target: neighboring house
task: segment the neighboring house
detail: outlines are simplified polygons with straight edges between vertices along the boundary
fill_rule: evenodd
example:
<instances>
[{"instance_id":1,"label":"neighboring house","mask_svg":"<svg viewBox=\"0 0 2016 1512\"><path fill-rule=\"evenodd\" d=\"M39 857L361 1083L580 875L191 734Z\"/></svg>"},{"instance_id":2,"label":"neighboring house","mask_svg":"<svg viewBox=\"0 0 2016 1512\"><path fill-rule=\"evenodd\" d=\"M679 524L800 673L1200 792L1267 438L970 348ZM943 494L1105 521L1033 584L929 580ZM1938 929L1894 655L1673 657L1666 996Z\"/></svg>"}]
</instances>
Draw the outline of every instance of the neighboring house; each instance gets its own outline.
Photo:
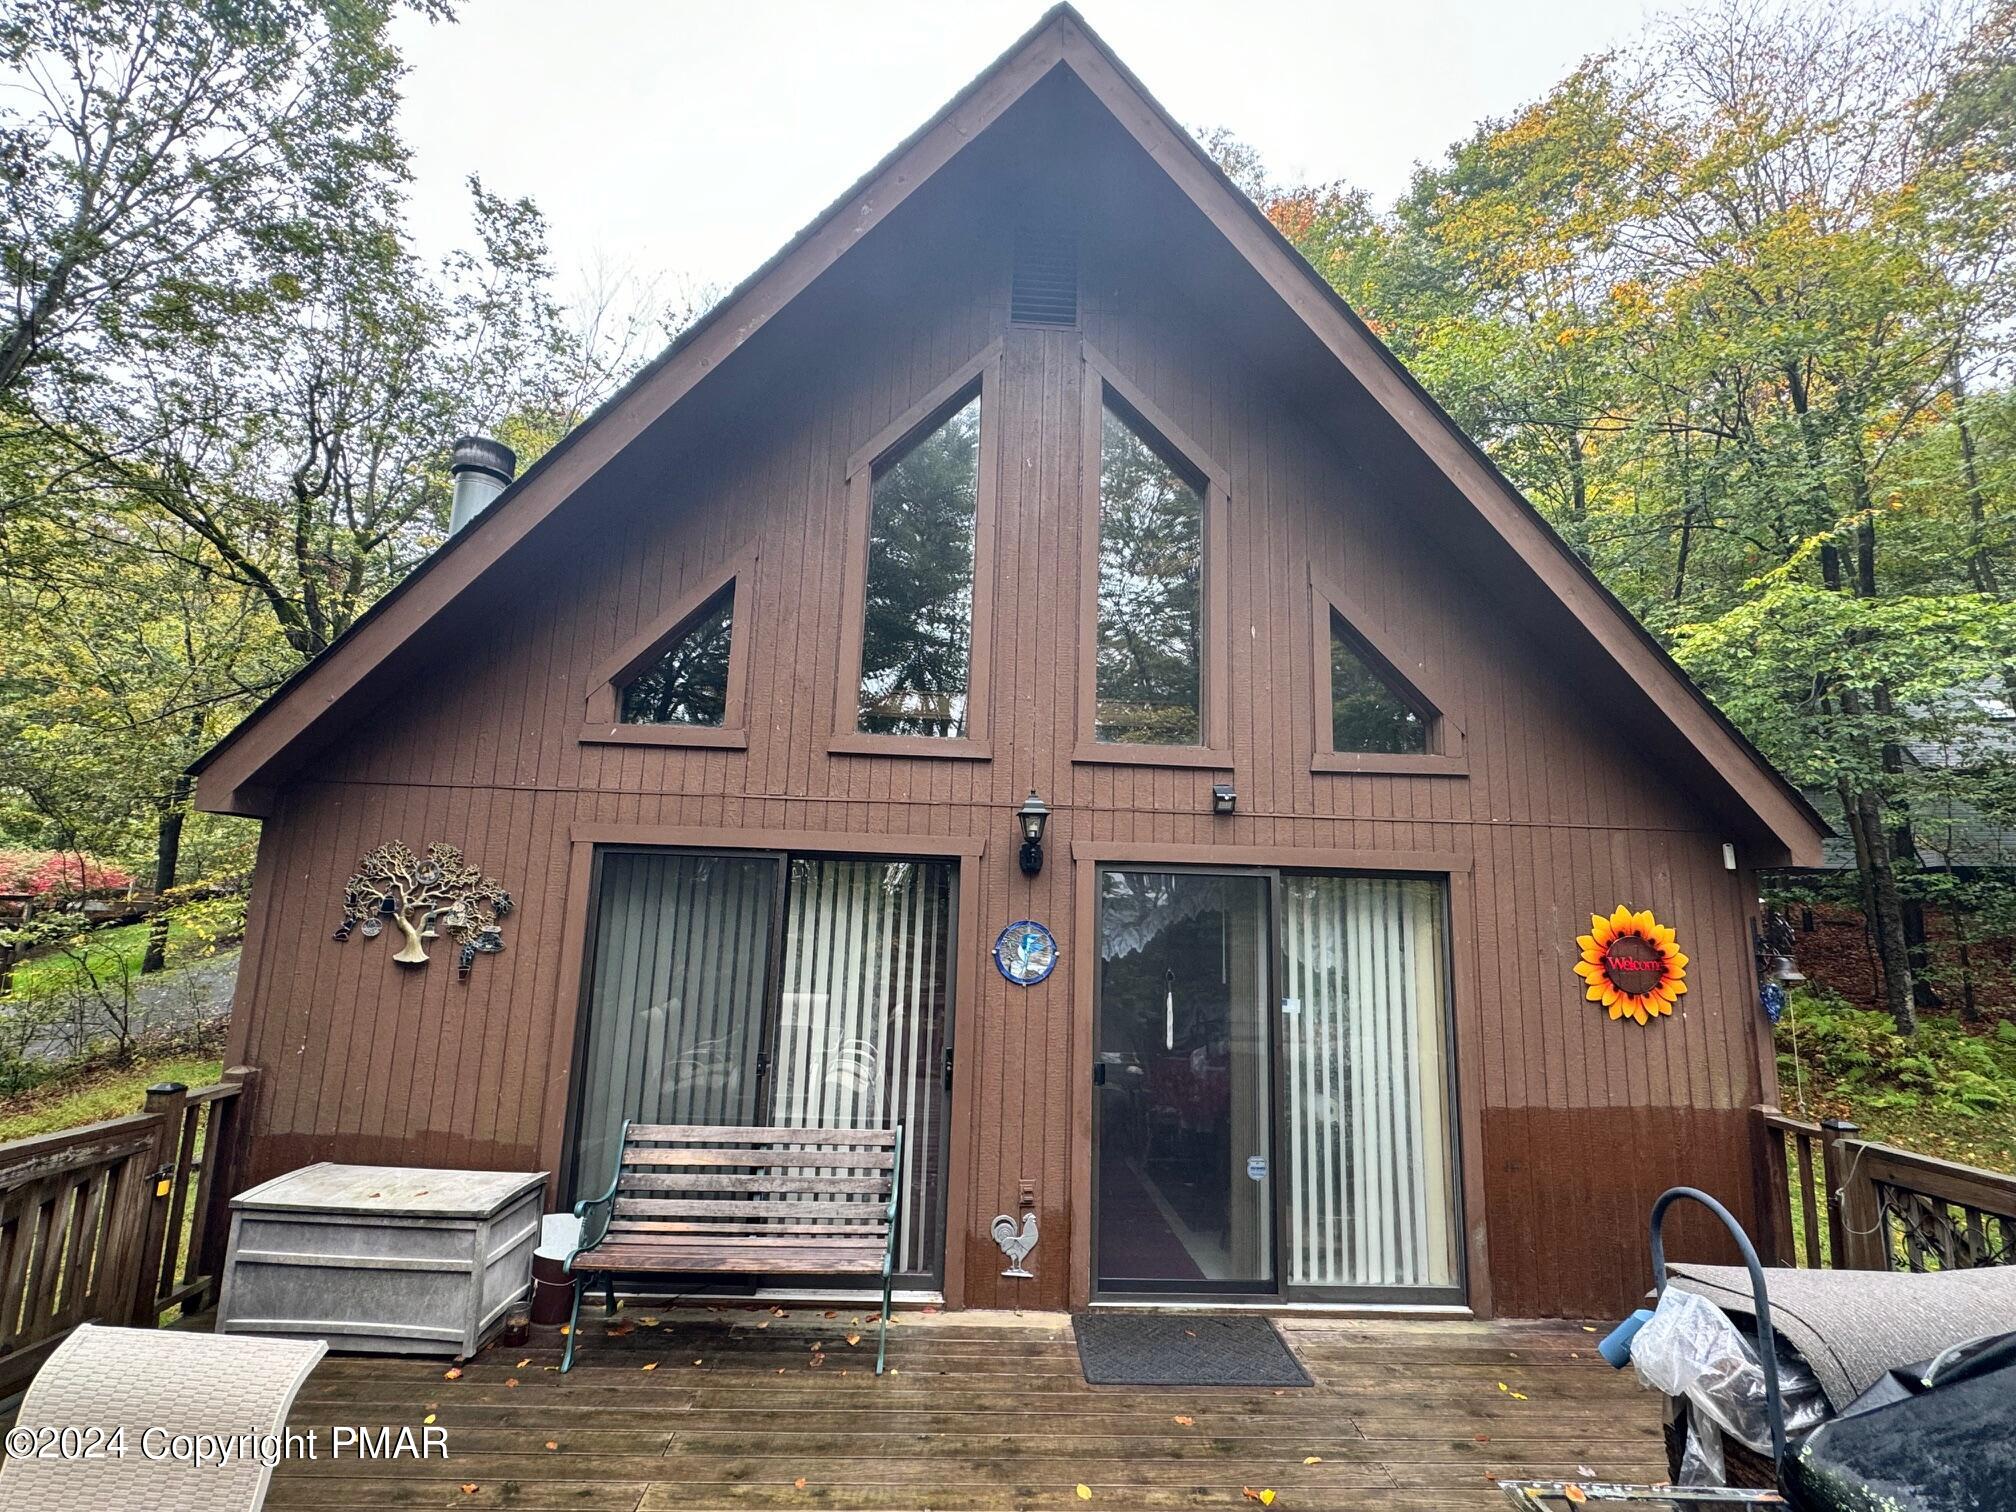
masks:
<instances>
[{"instance_id":1,"label":"neighboring house","mask_svg":"<svg viewBox=\"0 0 2016 1512\"><path fill-rule=\"evenodd\" d=\"M1609 1314L1644 1292L1646 1208L1681 1179L1756 1211L1748 1108L1775 1091L1751 956L1756 868L1812 864L1824 827L1076 15L1060 7L202 760L199 803L264 819L231 1055L262 1070L250 1178L320 1159L551 1170L556 1202L597 1185L619 1121L906 1124L911 1156L901 1264L953 1306L1080 1306L1102 1296L1206 1295L1276 1302L1465 1305L1484 1315ZM465 978L447 919L430 969L395 964L394 938L332 940L359 857L391 840L455 845L516 901ZM1576 938L1619 903L1653 911L1691 958L1679 1013L1641 1025L1586 1001ZM1031 1280L1005 1279L993 1221L1038 1216ZM1039 874L1021 869L1021 807L1033 789L1050 809Z\"/></svg>"}]
</instances>

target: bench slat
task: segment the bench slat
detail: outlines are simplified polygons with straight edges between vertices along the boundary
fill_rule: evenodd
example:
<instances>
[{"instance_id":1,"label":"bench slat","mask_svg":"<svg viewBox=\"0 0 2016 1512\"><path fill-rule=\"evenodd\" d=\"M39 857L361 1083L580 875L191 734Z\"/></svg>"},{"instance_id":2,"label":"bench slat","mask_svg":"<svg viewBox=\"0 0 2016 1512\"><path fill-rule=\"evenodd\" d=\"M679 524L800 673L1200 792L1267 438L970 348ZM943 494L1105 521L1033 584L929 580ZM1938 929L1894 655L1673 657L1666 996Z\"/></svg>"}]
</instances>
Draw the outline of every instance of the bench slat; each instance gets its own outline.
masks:
<instances>
[{"instance_id":1,"label":"bench slat","mask_svg":"<svg viewBox=\"0 0 2016 1512\"><path fill-rule=\"evenodd\" d=\"M713 1220L676 1221L618 1217L612 1221L609 1231L676 1235L749 1236L798 1236L812 1238L850 1238L887 1235L887 1224L879 1220L873 1223L851 1224L844 1228L810 1222L798 1223L783 1221L755 1224Z\"/></svg>"},{"instance_id":2,"label":"bench slat","mask_svg":"<svg viewBox=\"0 0 2016 1512\"><path fill-rule=\"evenodd\" d=\"M712 1201L679 1199L618 1198L618 1210L626 1215L645 1215L675 1217L732 1217L748 1221L767 1216L796 1219L872 1220L881 1221L885 1215L884 1205L871 1202L823 1202L799 1199L770 1202L754 1199Z\"/></svg>"},{"instance_id":3,"label":"bench slat","mask_svg":"<svg viewBox=\"0 0 2016 1512\"><path fill-rule=\"evenodd\" d=\"M645 1245L605 1244L584 1258L595 1268L618 1272L727 1272L747 1274L821 1272L879 1274L882 1266L882 1247L842 1251L828 1246L752 1249L735 1240L713 1244L675 1247L657 1243Z\"/></svg>"},{"instance_id":4,"label":"bench slat","mask_svg":"<svg viewBox=\"0 0 2016 1512\"><path fill-rule=\"evenodd\" d=\"M894 1130L876 1129L805 1128L778 1126L696 1126L632 1124L627 1137L633 1141L672 1141L692 1143L735 1144L747 1143L761 1146L824 1143L893 1147L896 1136Z\"/></svg>"},{"instance_id":5,"label":"bench slat","mask_svg":"<svg viewBox=\"0 0 2016 1512\"><path fill-rule=\"evenodd\" d=\"M801 1175L758 1176L734 1174L689 1173L673 1174L626 1175L619 1183L619 1191L732 1192L786 1194L854 1193L887 1197L891 1184L886 1177L836 1177Z\"/></svg>"},{"instance_id":6,"label":"bench slat","mask_svg":"<svg viewBox=\"0 0 2016 1512\"><path fill-rule=\"evenodd\" d=\"M774 1151L659 1148L624 1145L623 1166L683 1166L757 1168L777 1167L888 1170L893 1168L893 1150L799 1151Z\"/></svg>"}]
</instances>

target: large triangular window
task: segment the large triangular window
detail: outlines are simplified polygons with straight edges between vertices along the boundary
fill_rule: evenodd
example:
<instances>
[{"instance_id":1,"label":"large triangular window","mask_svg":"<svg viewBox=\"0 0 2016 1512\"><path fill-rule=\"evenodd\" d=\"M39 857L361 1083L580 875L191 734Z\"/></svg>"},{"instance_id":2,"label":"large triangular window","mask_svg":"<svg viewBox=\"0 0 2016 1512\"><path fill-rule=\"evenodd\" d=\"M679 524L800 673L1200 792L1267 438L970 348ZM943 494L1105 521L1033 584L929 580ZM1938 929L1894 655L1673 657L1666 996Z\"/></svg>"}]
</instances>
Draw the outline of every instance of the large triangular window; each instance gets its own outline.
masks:
<instances>
[{"instance_id":1,"label":"large triangular window","mask_svg":"<svg viewBox=\"0 0 2016 1512\"><path fill-rule=\"evenodd\" d=\"M591 743L744 746L747 721L742 693L756 558L752 552L701 579L589 675L583 740Z\"/></svg>"},{"instance_id":2,"label":"large triangular window","mask_svg":"<svg viewBox=\"0 0 2016 1512\"><path fill-rule=\"evenodd\" d=\"M734 586L732 582L701 610L695 619L619 690L618 722L634 725L681 725L719 728L725 724L734 620Z\"/></svg>"},{"instance_id":3,"label":"large triangular window","mask_svg":"<svg viewBox=\"0 0 2016 1512\"><path fill-rule=\"evenodd\" d=\"M1403 636L1387 629L1380 619L1337 587L1311 577L1315 621L1315 770L1367 773L1463 773L1463 732L1450 700Z\"/></svg>"}]
</instances>

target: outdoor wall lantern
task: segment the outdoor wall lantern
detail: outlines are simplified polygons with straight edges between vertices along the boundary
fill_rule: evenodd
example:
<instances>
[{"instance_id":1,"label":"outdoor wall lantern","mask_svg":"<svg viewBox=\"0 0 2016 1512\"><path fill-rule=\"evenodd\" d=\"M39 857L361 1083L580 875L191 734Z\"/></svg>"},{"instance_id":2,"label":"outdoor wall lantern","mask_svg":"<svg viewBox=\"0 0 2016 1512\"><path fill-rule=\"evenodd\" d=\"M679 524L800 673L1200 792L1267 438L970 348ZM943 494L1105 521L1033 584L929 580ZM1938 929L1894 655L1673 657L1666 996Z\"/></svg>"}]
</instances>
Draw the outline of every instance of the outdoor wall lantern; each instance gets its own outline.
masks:
<instances>
[{"instance_id":1,"label":"outdoor wall lantern","mask_svg":"<svg viewBox=\"0 0 2016 1512\"><path fill-rule=\"evenodd\" d=\"M1234 787L1229 784L1214 784L1212 791L1212 812L1216 815L1231 815L1235 809L1237 797Z\"/></svg>"},{"instance_id":2,"label":"outdoor wall lantern","mask_svg":"<svg viewBox=\"0 0 2016 1512\"><path fill-rule=\"evenodd\" d=\"M1020 869L1026 875L1033 877L1040 873L1043 863L1042 839L1050 810L1033 787L1017 812L1023 842L1019 854Z\"/></svg>"}]
</instances>

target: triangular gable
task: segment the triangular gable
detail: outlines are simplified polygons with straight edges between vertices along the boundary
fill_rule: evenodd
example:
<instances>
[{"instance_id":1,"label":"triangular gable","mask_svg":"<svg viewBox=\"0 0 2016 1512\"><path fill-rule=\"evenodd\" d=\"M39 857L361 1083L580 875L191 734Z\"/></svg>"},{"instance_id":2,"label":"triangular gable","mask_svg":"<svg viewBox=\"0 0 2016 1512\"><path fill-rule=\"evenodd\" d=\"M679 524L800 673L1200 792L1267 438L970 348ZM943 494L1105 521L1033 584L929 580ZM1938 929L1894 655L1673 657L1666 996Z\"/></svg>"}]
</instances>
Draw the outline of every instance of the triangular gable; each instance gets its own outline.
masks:
<instances>
[{"instance_id":1,"label":"triangular gable","mask_svg":"<svg viewBox=\"0 0 2016 1512\"><path fill-rule=\"evenodd\" d=\"M194 765L202 808L262 815L274 788L351 717L407 642L435 625L463 591L497 565L567 498L605 467L1051 71L1066 66L1485 522L1517 561L1648 700L1647 716L1664 722L1709 783L1718 783L1795 864L1812 864L1827 828L1818 815L1713 705L1313 269L1066 4L1058 6L932 119L500 496L478 520L450 541Z\"/></svg>"}]
</instances>

